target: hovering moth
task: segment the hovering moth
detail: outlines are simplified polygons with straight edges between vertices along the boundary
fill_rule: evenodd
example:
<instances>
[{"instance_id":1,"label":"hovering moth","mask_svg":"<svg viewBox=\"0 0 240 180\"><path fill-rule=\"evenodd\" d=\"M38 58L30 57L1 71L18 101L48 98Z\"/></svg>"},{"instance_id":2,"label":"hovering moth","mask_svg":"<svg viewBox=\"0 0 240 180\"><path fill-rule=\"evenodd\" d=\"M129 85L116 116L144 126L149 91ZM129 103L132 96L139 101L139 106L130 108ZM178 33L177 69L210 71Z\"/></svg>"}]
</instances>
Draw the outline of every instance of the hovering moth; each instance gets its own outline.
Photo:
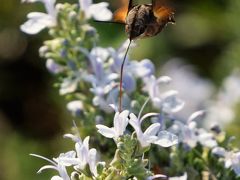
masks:
<instances>
[{"instance_id":1,"label":"hovering moth","mask_svg":"<svg viewBox=\"0 0 240 180\"><path fill-rule=\"evenodd\" d=\"M130 41L139 38L151 37L156 35L160 33L165 26L169 23L175 23L174 16L174 10L165 4L168 4L163 0L152 0L152 4L143 4L133 5L133 0L128 0L130 1L125 0L122 7L121 7L114 13L113 20L115 22L125 24L125 30L127 34Z\"/></svg>"},{"instance_id":2,"label":"hovering moth","mask_svg":"<svg viewBox=\"0 0 240 180\"><path fill-rule=\"evenodd\" d=\"M175 23L174 16L174 10L167 5L166 0L152 0L150 4L140 4L134 5L132 0L118 0L123 2L123 6L116 10L113 16L113 23L119 23L125 25L125 30L127 34L130 41L125 54L121 67L120 77L119 98L119 112L121 112L122 100L123 73L124 65L129 48L132 41L138 38L142 38L151 37L155 36L160 33L165 26L169 23Z\"/></svg>"}]
</instances>

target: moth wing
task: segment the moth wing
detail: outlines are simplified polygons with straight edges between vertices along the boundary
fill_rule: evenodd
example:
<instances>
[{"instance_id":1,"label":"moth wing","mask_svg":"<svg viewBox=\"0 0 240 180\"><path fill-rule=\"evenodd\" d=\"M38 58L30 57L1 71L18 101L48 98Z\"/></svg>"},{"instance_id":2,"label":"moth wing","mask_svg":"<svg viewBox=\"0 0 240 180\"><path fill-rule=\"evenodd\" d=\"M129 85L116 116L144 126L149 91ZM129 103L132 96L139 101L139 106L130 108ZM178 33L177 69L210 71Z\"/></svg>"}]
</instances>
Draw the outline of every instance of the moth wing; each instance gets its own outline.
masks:
<instances>
[{"instance_id":1,"label":"moth wing","mask_svg":"<svg viewBox=\"0 0 240 180\"><path fill-rule=\"evenodd\" d=\"M155 17L160 20L166 20L173 23L175 22L174 17L174 10L168 6L168 4L166 0L152 0L153 12Z\"/></svg>"},{"instance_id":2,"label":"moth wing","mask_svg":"<svg viewBox=\"0 0 240 180\"><path fill-rule=\"evenodd\" d=\"M116 23L117 22L125 23L126 18L128 13L131 9L133 5L133 0L124 0L120 1L122 2L122 7L115 11L113 15L113 19Z\"/></svg>"},{"instance_id":3,"label":"moth wing","mask_svg":"<svg viewBox=\"0 0 240 180\"><path fill-rule=\"evenodd\" d=\"M119 9L114 12L113 16L113 20L116 22L118 22L125 23L128 11L127 5L126 7L119 8Z\"/></svg>"}]
</instances>

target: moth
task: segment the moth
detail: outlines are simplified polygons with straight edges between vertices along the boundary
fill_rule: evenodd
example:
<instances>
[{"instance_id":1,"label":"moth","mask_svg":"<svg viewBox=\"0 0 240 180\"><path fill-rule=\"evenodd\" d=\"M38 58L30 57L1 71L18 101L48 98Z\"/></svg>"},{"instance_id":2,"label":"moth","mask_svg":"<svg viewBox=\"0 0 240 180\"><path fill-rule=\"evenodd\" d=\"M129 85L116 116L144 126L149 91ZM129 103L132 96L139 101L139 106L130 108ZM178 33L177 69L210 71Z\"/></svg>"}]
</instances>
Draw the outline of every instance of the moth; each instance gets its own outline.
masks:
<instances>
[{"instance_id":1,"label":"moth","mask_svg":"<svg viewBox=\"0 0 240 180\"><path fill-rule=\"evenodd\" d=\"M124 0L123 6L121 7L116 11L115 12L113 16L113 21L116 22L120 23L125 24L125 30L127 34L130 41L139 38L151 37L156 35L160 33L165 26L169 23L175 23L174 16L174 10L167 5L166 1L162 0L152 0L152 4L143 4L133 5L133 0L129 0L128 3Z\"/></svg>"},{"instance_id":2,"label":"moth","mask_svg":"<svg viewBox=\"0 0 240 180\"><path fill-rule=\"evenodd\" d=\"M165 26L169 23L175 23L174 16L174 10L167 5L167 0L152 0L150 4L140 4L134 5L132 0L120 0L123 1L123 6L116 10L113 15L113 23L119 23L125 25L125 30L127 34L130 41L128 46L121 66L120 75L119 99L119 112L121 112L122 101L122 97L123 73L124 65L129 48L132 41L138 38L144 38L151 37L155 36L160 33Z\"/></svg>"}]
</instances>

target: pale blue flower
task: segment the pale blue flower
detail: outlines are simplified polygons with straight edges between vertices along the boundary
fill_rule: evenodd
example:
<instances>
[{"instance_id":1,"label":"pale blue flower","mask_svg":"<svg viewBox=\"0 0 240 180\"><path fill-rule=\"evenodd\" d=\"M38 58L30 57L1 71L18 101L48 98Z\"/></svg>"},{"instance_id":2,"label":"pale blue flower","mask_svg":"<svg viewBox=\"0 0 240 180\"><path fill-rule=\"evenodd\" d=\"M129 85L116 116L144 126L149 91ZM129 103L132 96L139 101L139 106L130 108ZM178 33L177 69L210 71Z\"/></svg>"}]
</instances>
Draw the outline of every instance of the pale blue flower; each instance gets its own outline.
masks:
<instances>
[{"instance_id":1,"label":"pale blue flower","mask_svg":"<svg viewBox=\"0 0 240 180\"><path fill-rule=\"evenodd\" d=\"M48 71L54 74L56 74L60 73L64 71L64 67L58 64L52 59L47 59L46 64L46 68L47 66Z\"/></svg>"},{"instance_id":2,"label":"pale blue flower","mask_svg":"<svg viewBox=\"0 0 240 180\"><path fill-rule=\"evenodd\" d=\"M126 73L123 74L123 89L129 94L135 91L136 89L136 81L134 77L133 77L131 73L126 72Z\"/></svg>"},{"instance_id":3,"label":"pale blue flower","mask_svg":"<svg viewBox=\"0 0 240 180\"><path fill-rule=\"evenodd\" d=\"M239 178L240 174L240 152L238 152L228 151L221 147L215 147L212 151L213 154L218 155L218 156L223 158L224 159L225 167L226 168L232 168L235 173Z\"/></svg>"},{"instance_id":4,"label":"pale blue flower","mask_svg":"<svg viewBox=\"0 0 240 180\"><path fill-rule=\"evenodd\" d=\"M143 89L144 91L148 92L150 99L152 100L160 94L159 86L161 85L163 86L169 84L171 80L171 78L167 76L162 76L156 79L157 78L153 75L148 78L145 78L144 81L145 85Z\"/></svg>"},{"instance_id":5,"label":"pale blue flower","mask_svg":"<svg viewBox=\"0 0 240 180\"><path fill-rule=\"evenodd\" d=\"M180 111L174 114L176 116L181 119L185 119L189 116L191 112L194 112L201 108L205 107L207 102L211 97L213 94L214 87L211 81L210 81L199 76L195 71L194 67L188 64L184 63L181 59L177 58L175 58L168 60L167 63L162 66L160 70L161 74L163 74L172 78L173 80L168 86L169 89L173 89L179 92L178 98L179 97L184 100L185 104L183 109ZM211 121L207 121L208 124Z\"/></svg>"},{"instance_id":6,"label":"pale blue flower","mask_svg":"<svg viewBox=\"0 0 240 180\"><path fill-rule=\"evenodd\" d=\"M156 98L154 98L153 105L154 103L155 107L159 107L164 112L168 113L172 113L180 111L184 106L185 103L181 100L178 97L177 99L178 92L174 90L170 90L163 93L159 96Z\"/></svg>"},{"instance_id":7,"label":"pale blue flower","mask_svg":"<svg viewBox=\"0 0 240 180\"><path fill-rule=\"evenodd\" d=\"M182 122L176 121L175 121L174 125L170 128L172 132L178 134L179 138L179 141L185 143L183 144L187 144L189 147L194 148L197 144L198 139L197 135L196 124L195 122L191 122L187 124L183 124Z\"/></svg>"},{"instance_id":8,"label":"pale blue flower","mask_svg":"<svg viewBox=\"0 0 240 180\"><path fill-rule=\"evenodd\" d=\"M60 95L64 95L75 92L76 91L78 87L78 83L85 77L85 74L83 72L77 71L76 71L72 77L67 77L63 79L63 81L60 86L60 90L59 91Z\"/></svg>"},{"instance_id":9,"label":"pale blue flower","mask_svg":"<svg viewBox=\"0 0 240 180\"><path fill-rule=\"evenodd\" d=\"M140 77L143 78L148 77L154 74L155 70L155 67L153 63L148 59L144 59L140 61L131 61L131 65L127 68L126 68L127 70L125 71L131 70L136 77Z\"/></svg>"},{"instance_id":10,"label":"pale blue flower","mask_svg":"<svg viewBox=\"0 0 240 180\"><path fill-rule=\"evenodd\" d=\"M123 135L125 131L129 121L128 117L129 113L129 111L125 110L120 113L118 112L115 113L114 120L113 124L114 123L113 127L110 128L106 126L102 125L96 125L97 128L99 133L108 138L113 138L116 142L118 138Z\"/></svg>"},{"instance_id":11,"label":"pale blue flower","mask_svg":"<svg viewBox=\"0 0 240 180\"><path fill-rule=\"evenodd\" d=\"M158 134L158 139L153 143L163 147L168 147L178 144L178 137L172 133L169 132L164 130L162 132L161 130Z\"/></svg>"},{"instance_id":12,"label":"pale blue flower","mask_svg":"<svg viewBox=\"0 0 240 180\"><path fill-rule=\"evenodd\" d=\"M179 135L179 140L184 143L188 145L189 147L193 148L199 143L204 146L210 148L212 148L216 146L217 145L217 141L215 139L213 134L208 132L204 129L200 128L197 128L197 125L196 120L199 120L203 118L205 113L204 111L197 111L190 116L186 122L186 123L181 122L177 120L175 120L173 125L171 126L170 131Z\"/></svg>"},{"instance_id":13,"label":"pale blue flower","mask_svg":"<svg viewBox=\"0 0 240 180\"><path fill-rule=\"evenodd\" d=\"M113 111L113 109L108 105L111 104L117 104L118 94L118 88L115 87L117 87L116 84L114 89L111 88L115 86L107 86L106 89L109 87L109 88L111 91L107 93L107 95L102 92L104 92L104 88L95 86L90 89L90 91L95 95L93 99L93 105L96 106L97 106L102 110L107 113L112 113Z\"/></svg>"},{"instance_id":14,"label":"pale blue flower","mask_svg":"<svg viewBox=\"0 0 240 180\"><path fill-rule=\"evenodd\" d=\"M111 71L111 70L107 61L109 54L108 50L104 49L105 48L96 47L91 50L91 52L89 52L85 49L84 48L80 48L80 50L88 59L90 63L90 71L84 76L84 80L87 82L91 83L92 87L91 86L90 91L94 94L93 103L94 105L99 107L107 113L112 112L112 108L109 107L109 104L115 104L117 99L118 93L118 82L115 82L116 78L117 80L119 76L117 73Z\"/></svg>"},{"instance_id":15,"label":"pale blue flower","mask_svg":"<svg viewBox=\"0 0 240 180\"><path fill-rule=\"evenodd\" d=\"M146 59L143 60L138 62L139 61L129 61L124 67L123 83L123 87L126 92L130 94L136 90L136 82L137 78L141 78L143 79L150 76L154 73L154 66L150 60Z\"/></svg>"},{"instance_id":16,"label":"pale blue flower","mask_svg":"<svg viewBox=\"0 0 240 180\"><path fill-rule=\"evenodd\" d=\"M224 79L224 81L219 93L217 95L216 100L209 103L209 106L208 110L209 112L205 121L206 126L210 124L208 123L211 122L210 126L211 125L217 124L222 127L230 122L236 118L236 115L235 108L240 101L240 90L239 92L240 86L240 73L238 69L235 70L237 71L233 71L228 77Z\"/></svg>"},{"instance_id":17,"label":"pale blue flower","mask_svg":"<svg viewBox=\"0 0 240 180\"><path fill-rule=\"evenodd\" d=\"M149 93L150 98L155 108L157 108L167 113L172 113L180 111L183 107L184 106L184 102L178 98L177 97L178 92L174 90L162 90L162 91L160 90L165 88L163 87L166 86L171 80L169 77L165 76L159 77L158 79L154 76L153 75L149 77L144 79L144 81L145 85L143 90Z\"/></svg>"},{"instance_id":18,"label":"pale blue flower","mask_svg":"<svg viewBox=\"0 0 240 180\"><path fill-rule=\"evenodd\" d=\"M107 10L108 3L104 2L94 4L93 5L92 0L79 0L80 7L83 12L84 12L85 16L87 19L92 18L96 20L102 21L106 21L111 20L112 16L112 12L108 9Z\"/></svg>"},{"instance_id":19,"label":"pale blue flower","mask_svg":"<svg viewBox=\"0 0 240 180\"><path fill-rule=\"evenodd\" d=\"M136 90L136 82L137 78L144 78L153 74L154 70L154 66L152 62L150 60L146 59L143 60L138 62L139 61L129 61L128 55L127 57L126 55L125 65L124 63L123 84L123 88L126 92L126 93L130 94ZM120 73L121 67L123 60L125 54L129 43L129 39L122 44L120 48L116 50L112 48L108 48L110 54L110 58L109 62L111 63L111 67L110 67L112 71L113 72L119 75ZM135 44L131 44L131 48L135 46Z\"/></svg>"},{"instance_id":20,"label":"pale blue flower","mask_svg":"<svg viewBox=\"0 0 240 180\"><path fill-rule=\"evenodd\" d=\"M88 59L90 63L90 70L89 75L85 77L85 81L91 82L92 84L96 86L100 86L104 87L105 86L113 81L118 78L118 74L112 72L108 67L106 62L107 58L109 55L108 51L106 49L98 47L91 49L91 52L87 52L89 51L83 48L80 48L80 50ZM103 92L106 93L108 92Z\"/></svg>"},{"instance_id":21,"label":"pale blue flower","mask_svg":"<svg viewBox=\"0 0 240 180\"><path fill-rule=\"evenodd\" d=\"M55 0L22 0L22 2L31 2L29 3L40 1L38 2L42 2L45 6L47 13L36 12L32 12L27 15L28 20L23 24L20 27L20 29L24 32L28 34L36 34L40 32L42 30L47 27L51 27L55 26L57 22L56 21L57 11L55 8Z\"/></svg>"},{"instance_id":22,"label":"pale blue flower","mask_svg":"<svg viewBox=\"0 0 240 180\"><path fill-rule=\"evenodd\" d=\"M240 86L240 71L239 69L235 69L229 76L224 79L223 86L221 91L218 96L219 96L219 100L220 99L228 106L233 106L240 102L240 90L239 92Z\"/></svg>"}]
</instances>

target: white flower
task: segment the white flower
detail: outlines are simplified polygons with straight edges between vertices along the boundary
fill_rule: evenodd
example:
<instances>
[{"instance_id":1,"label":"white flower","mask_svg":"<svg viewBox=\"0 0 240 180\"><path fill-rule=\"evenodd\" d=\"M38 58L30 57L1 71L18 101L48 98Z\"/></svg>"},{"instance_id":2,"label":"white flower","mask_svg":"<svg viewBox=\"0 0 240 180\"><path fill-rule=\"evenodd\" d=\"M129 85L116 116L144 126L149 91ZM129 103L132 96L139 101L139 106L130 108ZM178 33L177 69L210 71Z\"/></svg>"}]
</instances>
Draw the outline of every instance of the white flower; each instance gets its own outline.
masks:
<instances>
[{"instance_id":1,"label":"white flower","mask_svg":"<svg viewBox=\"0 0 240 180\"><path fill-rule=\"evenodd\" d=\"M132 113L131 112L129 122L135 130L137 135L138 140L143 148L146 147L150 146L151 143L156 144L163 147L169 147L178 143L178 139L176 135L173 134L166 131L159 131L160 127L160 123L155 123L151 125L146 129L144 133L142 132L141 125L142 121L148 117L155 115L158 115L155 113L149 113L143 116L140 120ZM155 135L158 133L158 136Z\"/></svg>"},{"instance_id":2,"label":"white flower","mask_svg":"<svg viewBox=\"0 0 240 180\"><path fill-rule=\"evenodd\" d=\"M198 142L199 142L204 146L210 148L216 147L217 145L217 143L215 139L214 138L213 134L208 132L204 129L199 129L198 132Z\"/></svg>"},{"instance_id":3,"label":"white flower","mask_svg":"<svg viewBox=\"0 0 240 180\"><path fill-rule=\"evenodd\" d=\"M23 24L20 27L20 29L24 32L28 34L36 34L38 33L45 28L55 26L57 22L56 21L57 12L55 8L55 0L22 0L22 2L30 2L30 3L39 1L40 2L44 3L47 13L36 12L32 12L27 15L28 20Z\"/></svg>"},{"instance_id":4,"label":"white flower","mask_svg":"<svg viewBox=\"0 0 240 180\"><path fill-rule=\"evenodd\" d=\"M104 2L99 3L95 4L92 4L92 0L79 0L80 7L81 9L84 13L87 19L91 18L92 17L96 20L103 21L107 21L111 19L112 18L112 14L110 10L108 8L107 10L108 3Z\"/></svg>"},{"instance_id":5,"label":"white flower","mask_svg":"<svg viewBox=\"0 0 240 180\"><path fill-rule=\"evenodd\" d=\"M212 153L221 157L224 158L225 166L225 168L232 168L237 176L240 176L240 152L226 151L224 148L220 147L215 147L212 151Z\"/></svg>"},{"instance_id":6,"label":"white flower","mask_svg":"<svg viewBox=\"0 0 240 180\"><path fill-rule=\"evenodd\" d=\"M72 114L72 115L76 116L80 114L81 113L83 109L83 105L82 101L78 100L74 100L76 101L72 101L67 104L67 108Z\"/></svg>"},{"instance_id":7,"label":"white flower","mask_svg":"<svg viewBox=\"0 0 240 180\"><path fill-rule=\"evenodd\" d=\"M89 136L84 139L82 143L80 136L79 138L79 135L76 136L71 134L65 134L64 137L67 137L72 139L75 143L75 149L77 153L77 157L72 157L68 158L68 157L59 158L63 163L68 164L72 164L76 170L84 170L87 165L89 165L89 168L92 174L96 177L97 175L97 166L99 163L104 164L106 163L102 162L97 162L97 153L96 149L93 148L89 149L89 141L90 137Z\"/></svg>"},{"instance_id":8,"label":"white flower","mask_svg":"<svg viewBox=\"0 0 240 180\"><path fill-rule=\"evenodd\" d=\"M55 180L70 180L70 178L67 173L66 168L66 166L70 166L72 164L62 162L60 159L63 158L74 158L76 154L74 151L68 151L70 152L59 154L61 155L57 158L53 158L53 160L48 159L42 156L34 154L29 154L31 155L45 160L51 163L53 165L46 165L39 169L38 173L41 173L43 170L48 169L52 169L57 170L60 176L54 176L50 179Z\"/></svg>"},{"instance_id":9,"label":"white flower","mask_svg":"<svg viewBox=\"0 0 240 180\"><path fill-rule=\"evenodd\" d=\"M76 161L75 166L76 169L80 169L83 170L86 166L88 162L89 150L88 143L88 141L86 145L84 141L82 145L78 143L75 144L75 148L77 153L77 157L76 159L72 159ZM86 140L89 141L89 138Z\"/></svg>"},{"instance_id":10,"label":"white flower","mask_svg":"<svg viewBox=\"0 0 240 180\"><path fill-rule=\"evenodd\" d=\"M132 113L131 112L129 122L134 129L135 129L137 136L138 140L143 148L146 147L150 146L150 144L157 140L157 136L156 135L159 130L160 126L160 123L155 123L150 126L146 129L144 133L142 132L141 125L141 121Z\"/></svg>"},{"instance_id":11,"label":"white flower","mask_svg":"<svg viewBox=\"0 0 240 180\"><path fill-rule=\"evenodd\" d=\"M93 148L89 150L88 158L88 162L90 170L95 177L97 177L97 153L96 149Z\"/></svg>"},{"instance_id":12,"label":"white flower","mask_svg":"<svg viewBox=\"0 0 240 180\"><path fill-rule=\"evenodd\" d=\"M118 112L115 113L114 120L114 126L111 128L108 127L103 125L96 125L97 128L99 133L108 138L114 138L112 139L117 140L117 138L123 135L128 124L129 118L128 120L129 111L125 110L120 113Z\"/></svg>"},{"instance_id":13,"label":"white flower","mask_svg":"<svg viewBox=\"0 0 240 180\"><path fill-rule=\"evenodd\" d=\"M183 176L175 177L170 177L167 179L172 180L187 180L187 173L185 172Z\"/></svg>"},{"instance_id":14,"label":"white flower","mask_svg":"<svg viewBox=\"0 0 240 180\"><path fill-rule=\"evenodd\" d=\"M77 136L71 135L72 134L68 134L64 136L70 138L77 143L75 143L76 154L77 152L77 157L71 158L61 158L61 162L62 161L66 163L72 163L70 164L75 165L76 168L79 169L83 170L86 166L88 162L89 150L89 141L90 137L89 136L84 139L82 143L81 139Z\"/></svg>"}]
</instances>

